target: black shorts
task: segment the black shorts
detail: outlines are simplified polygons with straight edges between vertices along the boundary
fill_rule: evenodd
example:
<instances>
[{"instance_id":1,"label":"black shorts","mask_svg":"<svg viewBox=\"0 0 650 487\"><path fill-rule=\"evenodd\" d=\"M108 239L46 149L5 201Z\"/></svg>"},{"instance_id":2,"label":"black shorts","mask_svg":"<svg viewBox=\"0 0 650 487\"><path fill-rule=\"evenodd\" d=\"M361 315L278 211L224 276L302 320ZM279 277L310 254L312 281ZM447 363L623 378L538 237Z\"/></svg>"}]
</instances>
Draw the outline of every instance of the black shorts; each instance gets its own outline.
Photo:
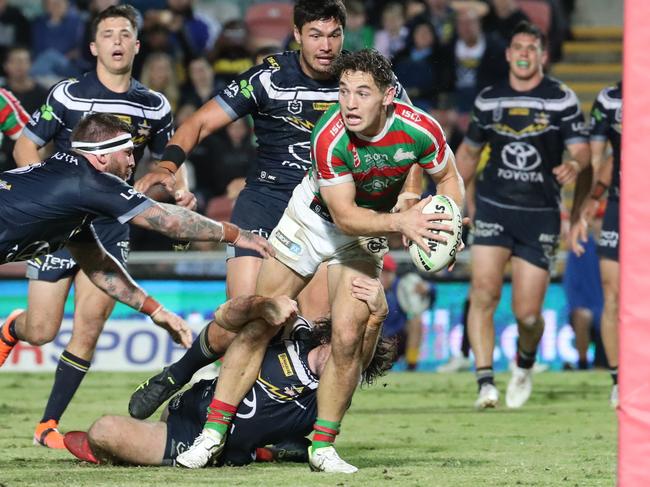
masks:
<instances>
[{"instance_id":1,"label":"black shorts","mask_svg":"<svg viewBox=\"0 0 650 487\"><path fill-rule=\"evenodd\" d=\"M168 404L167 435L163 464L174 464L177 456L189 448L202 431L207 415L207 409L212 399L216 385L216 381L210 380L203 380L196 383L189 389L173 397Z\"/></svg>"},{"instance_id":2,"label":"black shorts","mask_svg":"<svg viewBox=\"0 0 650 487\"><path fill-rule=\"evenodd\" d=\"M53 253L28 261L26 277L30 279L51 282L56 282L62 279L76 275L79 267L72 257L68 249L64 248ZM119 224L115 219L99 217L92 221L92 225L101 243L107 252L113 256L122 266L126 267L129 251L129 224Z\"/></svg>"},{"instance_id":3,"label":"black shorts","mask_svg":"<svg viewBox=\"0 0 650 487\"><path fill-rule=\"evenodd\" d=\"M269 186L251 186L247 185L238 196L231 217L231 222L243 229L248 230L267 239L272 231L278 223L286 208L291 195L290 191L274 189ZM228 257L254 256L261 257L259 253L252 250L228 247Z\"/></svg>"},{"instance_id":4,"label":"black shorts","mask_svg":"<svg viewBox=\"0 0 650 487\"><path fill-rule=\"evenodd\" d=\"M316 391L302 398L299 405L292 402L281 403L269 398L267 394L256 385L246 396L240 405L230 430L223 453L218 460L217 465L242 466L250 463L255 459L255 448L271 444L281 445L287 440L305 436L311 432L316 416ZM194 440L201 432L207 416L207 408L212 400L217 380L202 380L193 385L190 389L172 398L168 404L169 415L167 419L167 437L163 465L174 465L176 456L190 447Z\"/></svg>"},{"instance_id":5,"label":"black shorts","mask_svg":"<svg viewBox=\"0 0 650 487\"><path fill-rule=\"evenodd\" d=\"M619 226L619 200L608 200L598 244L597 252L599 257L606 259L617 261L619 260L619 245L620 241Z\"/></svg>"},{"instance_id":6,"label":"black shorts","mask_svg":"<svg viewBox=\"0 0 650 487\"><path fill-rule=\"evenodd\" d=\"M510 249L513 255L546 270L550 270L559 243L560 225L560 212L556 209L542 209L538 210L514 209L497 206L477 197L473 234L473 245L501 246Z\"/></svg>"}]
</instances>

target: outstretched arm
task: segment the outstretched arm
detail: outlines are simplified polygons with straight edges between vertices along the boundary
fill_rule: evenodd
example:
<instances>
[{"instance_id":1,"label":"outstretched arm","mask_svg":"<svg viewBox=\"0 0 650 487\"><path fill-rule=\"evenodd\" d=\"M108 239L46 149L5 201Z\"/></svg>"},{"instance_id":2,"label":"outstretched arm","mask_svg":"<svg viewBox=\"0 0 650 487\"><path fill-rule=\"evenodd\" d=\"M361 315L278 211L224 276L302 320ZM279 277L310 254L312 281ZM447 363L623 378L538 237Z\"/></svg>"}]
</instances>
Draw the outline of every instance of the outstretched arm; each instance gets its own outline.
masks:
<instances>
[{"instance_id":1,"label":"outstretched arm","mask_svg":"<svg viewBox=\"0 0 650 487\"><path fill-rule=\"evenodd\" d=\"M68 242L67 246L73 257L94 284L111 297L151 317L155 324L163 328L171 335L175 342L179 343L188 348L192 342L192 332L181 318L167 310L135 283L122 267L95 242Z\"/></svg>"},{"instance_id":2,"label":"outstretched arm","mask_svg":"<svg viewBox=\"0 0 650 487\"><path fill-rule=\"evenodd\" d=\"M227 222L217 222L185 208L174 205L162 203L155 203L130 220L135 224L149 230L153 230L175 239L181 240L226 242L237 247L255 250L265 257L274 255L273 249L265 239Z\"/></svg>"}]
</instances>

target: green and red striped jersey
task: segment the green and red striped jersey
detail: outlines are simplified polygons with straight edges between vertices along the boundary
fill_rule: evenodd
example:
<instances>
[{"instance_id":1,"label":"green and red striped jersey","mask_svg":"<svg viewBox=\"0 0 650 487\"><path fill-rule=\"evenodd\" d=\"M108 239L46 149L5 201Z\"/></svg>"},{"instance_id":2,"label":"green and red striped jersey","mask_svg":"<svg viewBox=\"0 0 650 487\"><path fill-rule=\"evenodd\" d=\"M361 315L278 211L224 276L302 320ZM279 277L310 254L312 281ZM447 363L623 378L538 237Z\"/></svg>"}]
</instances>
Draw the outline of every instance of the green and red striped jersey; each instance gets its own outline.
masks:
<instances>
[{"instance_id":1,"label":"green and red striped jersey","mask_svg":"<svg viewBox=\"0 0 650 487\"><path fill-rule=\"evenodd\" d=\"M20 103L11 92L3 88L0 88L0 143L4 134L15 140L18 138L22 130L29 120L29 116Z\"/></svg>"},{"instance_id":2,"label":"green and red striped jersey","mask_svg":"<svg viewBox=\"0 0 650 487\"><path fill-rule=\"evenodd\" d=\"M442 170L446 165L451 152L447 145L443 131L435 119L426 113L406 103L395 101L390 115L383 130L376 136L369 138L346 130L338 103L332 106L319 120L312 132L311 149L312 166L309 173L311 187L315 189L315 196L323 205L323 199L318 191L320 187L352 182L356 185L356 204L361 207L384 212L389 211L395 204L409 170L413 164L420 164L428 174L434 174Z\"/></svg>"}]
</instances>

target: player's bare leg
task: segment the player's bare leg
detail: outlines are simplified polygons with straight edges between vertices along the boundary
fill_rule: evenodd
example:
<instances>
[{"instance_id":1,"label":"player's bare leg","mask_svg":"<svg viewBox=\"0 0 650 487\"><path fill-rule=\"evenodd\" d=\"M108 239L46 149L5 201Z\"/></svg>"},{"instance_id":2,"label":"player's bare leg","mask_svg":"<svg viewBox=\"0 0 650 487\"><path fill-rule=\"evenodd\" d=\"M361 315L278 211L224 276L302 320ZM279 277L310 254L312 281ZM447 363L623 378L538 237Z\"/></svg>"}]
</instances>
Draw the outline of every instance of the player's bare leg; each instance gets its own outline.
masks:
<instances>
[{"instance_id":1,"label":"player's bare leg","mask_svg":"<svg viewBox=\"0 0 650 487\"><path fill-rule=\"evenodd\" d=\"M55 282L50 282L35 280L29 280L28 289L28 306L26 312L17 318L15 322L15 329L18 339L34 345L39 346L49 343L55 338L60 328L63 317L65 303L72 281L72 276Z\"/></svg>"},{"instance_id":2,"label":"player's bare leg","mask_svg":"<svg viewBox=\"0 0 650 487\"><path fill-rule=\"evenodd\" d=\"M228 259L226 265L227 272L226 277L226 291L228 299L239 296L255 294L258 276L264 260L260 257L248 256L242 256L238 257L233 257Z\"/></svg>"},{"instance_id":3,"label":"player's bare leg","mask_svg":"<svg viewBox=\"0 0 650 487\"><path fill-rule=\"evenodd\" d=\"M586 308L577 308L572 310L570 316L570 322L573 328L575 335L575 344L579 359L578 364L578 369L586 369L588 362L587 354L590 341L590 332L593 321L593 314L591 310Z\"/></svg>"},{"instance_id":4,"label":"player's bare leg","mask_svg":"<svg viewBox=\"0 0 650 487\"><path fill-rule=\"evenodd\" d=\"M98 338L102 331L105 323L114 307L114 300L94 285L81 270L75 276L75 306L72 335L68 344L61 356L55 374L54 383L42 418L35 431L35 439L41 437L43 431L47 431L53 424L57 425L83 379L89 368ZM63 436L57 432L52 432L44 443L51 448L63 448Z\"/></svg>"},{"instance_id":5,"label":"player's bare leg","mask_svg":"<svg viewBox=\"0 0 650 487\"><path fill-rule=\"evenodd\" d=\"M318 406L318 415L314 429L314 439L309 449L310 465L312 469L331 472L354 473L358 469L340 459L332 445L339 430L341 421L348 407L359 380L362 369L361 353L364 333L369 314L366 303L355 299L351 294L351 282L355 277L364 276L378 278L379 271L374 262L356 261L342 264L328 266L328 279L331 305L332 327L331 355L321 376L317 394Z\"/></svg>"},{"instance_id":6,"label":"player's bare leg","mask_svg":"<svg viewBox=\"0 0 650 487\"><path fill-rule=\"evenodd\" d=\"M60 328L63 316L65 301L71 285L72 277L53 282L30 280L28 287L28 310L15 318L13 330L15 338L25 341L38 346L51 342L56 336ZM36 428L34 435L34 443L53 448L60 449L64 448L62 436L58 430L58 418L50 421L40 423Z\"/></svg>"},{"instance_id":7,"label":"player's bare leg","mask_svg":"<svg viewBox=\"0 0 650 487\"><path fill-rule=\"evenodd\" d=\"M225 437L237 407L257 378L266 349L271 339L279 329L262 320L254 320L241 329L225 354L215 392L215 396L208 409L208 417L203 431L189 450L178 456L177 463L188 468L199 468L204 466L219 454L225 444ZM294 297L305 287L308 279L298 274L276 259L270 258L264 260L259 275L255 294L272 297L284 295Z\"/></svg>"},{"instance_id":8,"label":"player's bare leg","mask_svg":"<svg viewBox=\"0 0 650 487\"><path fill-rule=\"evenodd\" d=\"M619 345L618 338L619 277L619 263L615 260L600 258L600 264L601 280L603 285L604 305L603 312L601 318L601 335L611 374L613 383L612 392L610 398L610 404L615 408L618 404L618 349Z\"/></svg>"},{"instance_id":9,"label":"player's bare leg","mask_svg":"<svg viewBox=\"0 0 650 487\"><path fill-rule=\"evenodd\" d=\"M470 303L467 320L469 341L475 356L475 363L479 394L475 407L479 409L495 407L498 402L498 391L494 384L493 358L495 337L494 324L494 313L500 300L505 266L511 255L511 251L503 247L479 245L473 245L471 249L472 273L471 282Z\"/></svg>"},{"instance_id":10,"label":"player's bare leg","mask_svg":"<svg viewBox=\"0 0 650 487\"><path fill-rule=\"evenodd\" d=\"M89 443L96 458L102 462L135 464L136 465L162 465L167 437L167 425L163 422L147 422L121 416L104 416L95 422L88 431Z\"/></svg>"},{"instance_id":11,"label":"player's bare leg","mask_svg":"<svg viewBox=\"0 0 650 487\"><path fill-rule=\"evenodd\" d=\"M301 311L301 316L305 317L307 320L311 321L330 315L330 307L328 294L327 275L327 265L322 263L308 284L300 293L297 298L298 306Z\"/></svg>"},{"instance_id":12,"label":"player's bare leg","mask_svg":"<svg viewBox=\"0 0 650 487\"><path fill-rule=\"evenodd\" d=\"M508 407L515 408L521 407L528 399L532 391L532 368L534 364L538 345L544 332L544 322L541 311L550 275L548 271L517 257L512 257L512 300L513 312L517 321L519 334L517 351L516 366L508 386L506 397L506 403Z\"/></svg>"}]
</instances>

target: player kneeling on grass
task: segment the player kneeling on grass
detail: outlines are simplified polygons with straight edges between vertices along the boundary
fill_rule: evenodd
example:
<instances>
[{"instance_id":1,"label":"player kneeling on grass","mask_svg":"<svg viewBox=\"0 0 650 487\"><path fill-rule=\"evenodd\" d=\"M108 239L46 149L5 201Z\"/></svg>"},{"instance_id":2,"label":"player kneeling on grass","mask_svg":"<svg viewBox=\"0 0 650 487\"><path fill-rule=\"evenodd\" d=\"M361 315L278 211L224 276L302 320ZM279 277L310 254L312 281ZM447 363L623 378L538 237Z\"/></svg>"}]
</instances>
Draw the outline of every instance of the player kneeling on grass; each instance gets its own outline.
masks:
<instances>
[{"instance_id":1,"label":"player kneeling on grass","mask_svg":"<svg viewBox=\"0 0 650 487\"><path fill-rule=\"evenodd\" d=\"M126 271L96 240L92 220L98 216L108 216L122 223L130 222L180 240L225 241L234 245L255 250L267 256L273 254L269 244L263 239L228 223L215 222L184 208L155 202L135 190L124 181L130 177L134 164L130 127L115 116L106 114L92 114L81 120L71 134L72 150L57 152L44 162L0 173L0 264L37 259L65 246L95 285L117 300L150 316L155 324L167 330L175 341L187 347L192 343L191 331L180 317L167 310L135 284ZM37 345L51 342L55 335L47 336L34 324L40 317L30 315L29 310L14 310L0 329L0 367L20 339Z\"/></svg>"},{"instance_id":2,"label":"player kneeling on grass","mask_svg":"<svg viewBox=\"0 0 650 487\"><path fill-rule=\"evenodd\" d=\"M240 296L229 301L216 310L214 324L236 333L251 319L262 319L274 325L287 323L267 348L257 380L237 409L219 465L244 465L254 460L287 459L306 462L308 441L304 437L311 432L316 416L316 394L320 376L330 355L331 320L325 319L311 325L296 314L296 303L287 297L267 298L259 296ZM103 463L108 462L141 465L173 465L177 455L187 449L201 432L206 419L214 413L209 407L218 379L197 383L190 389L172 399L159 422L152 423L123 416L105 416L96 421L87 432L70 432L65 437L66 446L77 457L87 461ZM382 324L388 310L381 284L375 279L360 277L353 282L352 296L366 303L370 314L362 344L363 381L369 384L390 368L394 354L393 342L380 338ZM262 448L266 445L276 445L271 448Z\"/></svg>"}]
</instances>

